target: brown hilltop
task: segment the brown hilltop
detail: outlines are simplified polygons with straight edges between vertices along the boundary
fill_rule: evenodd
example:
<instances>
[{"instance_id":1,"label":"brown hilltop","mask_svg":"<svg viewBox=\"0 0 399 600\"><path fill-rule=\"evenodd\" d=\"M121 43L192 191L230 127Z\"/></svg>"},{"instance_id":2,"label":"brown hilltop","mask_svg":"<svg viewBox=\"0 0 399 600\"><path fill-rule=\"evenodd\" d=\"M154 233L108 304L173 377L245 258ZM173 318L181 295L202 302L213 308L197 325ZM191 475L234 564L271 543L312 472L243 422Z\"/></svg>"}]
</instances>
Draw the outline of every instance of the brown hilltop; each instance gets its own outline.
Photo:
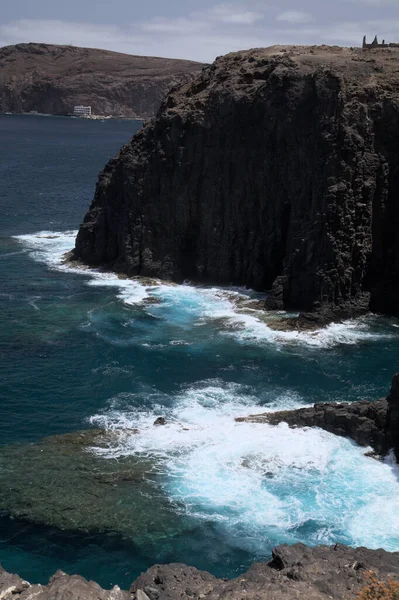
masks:
<instances>
[{"instance_id":1,"label":"brown hilltop","mask_svg":"<svg viewBox=\"0 0 399 600\"><path fill-rule=\"evenodd\" d=\"M74 104L92 105L93 113L102 115L146 118L155 114L167 92L174 86L188 81L202 69L202 64L190 61L131 55L97 49L34 43L0 47L0 112L27 112L34 111L51 114L64 114L72 112Z\"/></svg>"}]
</instances>

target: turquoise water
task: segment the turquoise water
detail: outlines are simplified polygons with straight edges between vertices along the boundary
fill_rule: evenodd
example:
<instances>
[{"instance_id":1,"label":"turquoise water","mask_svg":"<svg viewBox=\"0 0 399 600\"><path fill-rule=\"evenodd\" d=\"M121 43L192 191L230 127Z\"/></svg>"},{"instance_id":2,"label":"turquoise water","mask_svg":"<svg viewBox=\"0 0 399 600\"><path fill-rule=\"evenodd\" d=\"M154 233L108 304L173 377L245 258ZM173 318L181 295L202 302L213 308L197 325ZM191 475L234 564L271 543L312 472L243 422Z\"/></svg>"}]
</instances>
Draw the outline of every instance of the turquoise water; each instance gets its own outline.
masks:
<instances>
[{"instance_id":1,"label":"turquoise water","mask_svg":"<svg viewBox=\"0 0 399 600\"><path fill-rule=\"evenodd\" d=\"M107 587L116 583L126 587L143 570L155 562L183 561L228 578L242 572L254 561L269 557L271 548L279 542L331 543L335 541L399 551L399 486L396 468L364 457L364 451L348 441L317 430L302 431L262 425L236 424L234 417L261 411L300 406L318 401L372 399L387 394L392 374L398 369L399 321L372 316L309 334L278 333L269 328L258 311L245 309L245 303L258 296L246 290L157 285L146 286L108 274L67 268L61 264L62 254L73 246L74 235L91 200L98 171L140 125L130 121L92 122L59 118L0 116L0 285L0 444L35 442L45 436L98 426L110 429L139 428L140 434L122 436L119 444L103 452L110 459L131 454L156 458L163 464L160 485L188 526L187 533L154 545L141 545L126 536L62 531L0 516L0 564L32 581L43 582L58 568L94 579ZM158 415L167 417L167 427L152 426Z\"/></svg>"}]
</instances>

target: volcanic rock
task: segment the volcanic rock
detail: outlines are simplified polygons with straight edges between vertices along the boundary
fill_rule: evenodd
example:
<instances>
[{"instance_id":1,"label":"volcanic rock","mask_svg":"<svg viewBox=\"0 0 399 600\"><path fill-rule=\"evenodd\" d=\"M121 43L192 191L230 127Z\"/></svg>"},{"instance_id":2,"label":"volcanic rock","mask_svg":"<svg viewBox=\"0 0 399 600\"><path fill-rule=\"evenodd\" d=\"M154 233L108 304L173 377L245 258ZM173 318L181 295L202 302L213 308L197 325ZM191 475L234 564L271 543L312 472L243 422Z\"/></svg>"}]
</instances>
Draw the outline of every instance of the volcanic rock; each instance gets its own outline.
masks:
<instances>
[{"instance_id":1,"label":"volcanic rock","mask_svg":"<svg viewBox=\"0 0 399 600\"><path fill-rule=\"evenodd\" d=\"M133 583L128 593L115 587L110 591L104 590L94 583L77 576L69 576L61 572L56 573L47 586L31 585L14 575L9 574L0 568L0 599L5 600L28 600L34 597L40 600L82 600L146 600L202 600L243 600L271 599L276 600L356 600L360 589L367 584L366 574L372 570L381 581L399 578L399 557L397 553L389 553L383 550L354 549L338 544L331 547L324 546L309 548L300 543L292 546L283 545L275 548L270 562L254 564L246 573L230 581L218 579L209 573L182 564L154 565Z\"/></svg>"},{"instance_id":2,"label":"volcanic rock","mask_svg":"<svg viewBox=\"0 0 399 600\"><path fill-rule=\"evenodd\" d=\"M125 591L121 591L119 587L115 586L112 590L104 590L96 583L91 581L89 582L82 577L75 575L71 576L59 571L51 578L47 586L37 585L32 585L15 575L11 575L0 567L0 596L1 600L30 600L34 598L38 600L128 600L132 597Z\"/></svg>"},{"instance_id":3,"label":"volcanic rock","mask_svg":"<svg viewBox=\"0 0 399 600\"><path fill-rule=\"evenodd\" d=\"M399 463L399 373L393 376L391 389L387 398L378 400L374 402L366 401L360 401L349 403L319 403L311 407L307 407L291 410L266 413L237 418L236 422L263 423L277 425L283 421L291 427L318 427L337 435L351 438L361 446L372 446L378 455L386 455L392 448Z\"/></svg>"},{"instance_id":4,"label":"volcanic rock","mask_svg":"<svg viewBox=\"0 0 399 600\"><path fill-rule=\"evenodd\" d=\"M385 454L387 450L386 445L386 426L388 406L387 400L383 399L375 402L364 401L349 403L322 403L316 404L312 407L307 407L294 410L281 411L237 418L236 422L267 423L274 426L282 422L286 423L291 427L319 427L334 434L351 438L362 446L372 446L378 453Z\"/></svg>"},{"instance_id":5,"label":"volcanic rock","mask_svg":"<svg viewBox=\"0 0 399 600\"><path fill-rule=\"evenodd\" d=\"M104 265L128 273L181 281L244 285L260 291L270 290L267 308L322 312L323 322L368 311L397 314L399 305L399 155L396 148L399 129L399 49L378 50L365 54L361 50L322 46L255 49L221 56L192 81L170 92L154 121L146 125L101 173L94 198L76 239L75 256L92 265Z\"/></svg>"},{"instance_id":6,"label":"volcanic rock","mask_svg":"<svg viewBox=\"0 0 399 600\"><path fill-rule=\"evenodd\" d=\"M0 47L0 112L35 112L62 115L72 113L75 105L91 105L93 114L108 116L119 116L137 118L147 118L155 114L167 92L174 86L191 80L201 69L203 65L191 61L128 55L105 50L46 44L32 43Z\"/></svg>"},{"instance_id":7,"label":"volcanic rock","mask_svg":"<svg viewBox=\"0 0 399 600\"><path fill-rule=\"evenodd\" d=\"M388 405L387 426L386 424L387 437L387 441L386 443L389 448L393 448L398 461L399 463L399 373L393 377L390 393L387 398Z\"/></svg>"}]
</instances>

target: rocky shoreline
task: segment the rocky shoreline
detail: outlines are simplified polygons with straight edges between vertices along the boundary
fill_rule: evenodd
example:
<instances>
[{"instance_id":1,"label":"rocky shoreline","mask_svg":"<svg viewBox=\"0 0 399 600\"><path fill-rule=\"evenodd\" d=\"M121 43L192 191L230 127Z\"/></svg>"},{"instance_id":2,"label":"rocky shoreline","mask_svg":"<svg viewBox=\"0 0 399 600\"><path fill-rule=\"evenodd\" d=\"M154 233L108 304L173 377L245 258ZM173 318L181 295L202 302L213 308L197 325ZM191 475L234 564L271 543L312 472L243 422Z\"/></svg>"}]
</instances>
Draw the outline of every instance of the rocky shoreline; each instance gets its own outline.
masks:
<instances>
[{"instance_id":1,"label":"rocky shoreline","mask_svg":"<svg viewBox=\"0 0 399 600\"><path fill-rule=\"evenodd\" d=\"M101 172L92 204L79 231L71 259L134 277L247 286L268 294L264 307L274 311L284 309L301 311L300 317L278 321L275 328L305 330L373 311L398 314L399 241L397 228L399 176L396 132L399 126L397 51L375 52L371 57L350 49L294 47L250 50L221 57L194 79L171 91L157 114ZM69 530L111 532L140 541L157 544L160 538L189 535L181 522L174 521L173 508L164 493L154 497L152 477L157 477L152 462L134 457L107 462L86 449L110 443L101 430L48 439L25 447L0 449L0 510L11 517ZM155 565L133 582L129 590L105 590L81 577L57 572L47 586L32 585L0 568L0 600L185 600L292 600L355 600L372 570L380 580L399 579L399 553L339 545L310 548L297 544L275 547L270 562L254 564L248 572L232 580L219 579L209 573L183 564ZM376 454L384 457L392 449L399 460L399 378L396 374L388 397L375 402L323 403L312 407L239 418L238 422L278 424L285 421L290 427L320 427L334 434L349 437L362 446L371 446ZM166 422L162 416L153 425L161 428ZM136 429L115 435L136 435ZM39 461L47 467L41 472L36 467Z\"/></svg>"},{"instance_id":2,"label":"rocky shoreline","mask_svg":"<svg viewBox=\"0 0 399 600\"><path fill-rule=\"evenodd\" d=\"M302 544L290 546L284 545L274 548L270 562L255 564L244 574L232 580L221 580L208 573L183 564L155 565L136 579L127 592L116 586L111 590L104 590L96 583L75 575L71 576L59 571L51 578L48 585L32 585L16 575L10 574L0 567L0 600L116 600L243 600L259 600L266 597L275 600L354 600L358 597L359 591L367 585L367 573L372 572L382 581L399 578L399 554L381 550L355 549L337 544L331 547L323 546L309 548Z\"/></svg>"},{"instance_id":3,"label":"rocky shoreline","mask_svg":"<svg viewBox=\"0 0 399 600\"><path fill-rule=\"evenodd\" d=\"M147 527L157 519L156 531L159 536L179 535L179 527L171 519L173 514L164 498L153 498L150 503L152 466L147 459L143 461L133 458L109 461L86 451L91 448L110 448L121 436L138 434L138 429L107 432L103 430L90 430L47 438L37 444L4 448L0 454L0 471L4 480L0 487L0 510L16 518L38 523L49 523L61 529L108 531L116 531L123 535L127 533L137 539L146 535ZM111 590L104 590L96 583L79 576L57 572L46 585L31 584L0 568L0 600L7 600L129 600L233 600L269 598L276 600L321 600L325 599L354 600L367 584L370 571L382 582L399 579L399 553L348 547L343 545L308 547L300 543L291 546L285 545L274 548L270 562L251 565L248 572L232 580L219 579L207 572L182 564L155 565L136 579L127 591L116 586ZM374 402L363 401L346 404L331 403L317 404L313 407L237 418L238 422L278 424L285 421L290 427L320 427L334 434L350 437L363 446L372 446L377 454L384 455L392 448L398 453L399 427L399 373L394 376L388 397ZM46 464L47 478L54 483L49 487L34 468L37 459ZM152 425L165 426L168 422L160 416ZM46 499L40 497L45 492Z\"/></svg>"},{"instance_id":4,"label":"rocky shoreline","mask_svg":"<svg viewBox=\"0 0 399 600\"><path fill-rule=\"evenodd\" d=\"M311 407L307 407L294 410L272 412L237 418L236 422L263 423L277 425L283 421L291 427L319 427L336 435L348 437L352 439L361 446L371 446L377 455L385 456L390 450L394 450L396 458L399 463L399 374L395 374L393 378L390 392L387 398L378 400L374 402L366 401L360 401L349 403L319 403Z\"/></svg>"}]
</instances>

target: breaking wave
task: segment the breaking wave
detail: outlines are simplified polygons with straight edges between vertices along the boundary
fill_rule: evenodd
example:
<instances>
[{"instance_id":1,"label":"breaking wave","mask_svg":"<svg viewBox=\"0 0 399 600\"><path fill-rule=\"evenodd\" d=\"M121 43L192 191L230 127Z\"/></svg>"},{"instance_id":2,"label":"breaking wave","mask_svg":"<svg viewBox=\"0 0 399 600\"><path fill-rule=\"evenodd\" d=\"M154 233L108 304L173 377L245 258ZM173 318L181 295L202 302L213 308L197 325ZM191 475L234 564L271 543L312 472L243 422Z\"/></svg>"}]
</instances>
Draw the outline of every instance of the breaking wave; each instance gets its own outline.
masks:
<instances>
[{"instance_id":1,"label":"breaking wave","mask_svg":"<svg viewBox=\"0 0 399 600\"><path fill-rule=\"evenodd\" d=\"M124 304L132 306L143 305L147 314L182 331L190 331L205 324L212 325L213 329L218 335L231 338L243 345L260 345L281 347L288 346L305 346L317 348L331 348L338 345L349 345L372 342L381 339L388 339L396 335L383 331L377 331L375 327L376 318L371 316L339 323L333 323L326 327L311 332L295 331L278 331L267 325L267 312L251 307L253 300L260 300L262 296L251 291L237 288L210 288L187 285L170 285L154 280L153 285L149 285L134 279L124 279L115 274L96 269L72 266L64 261L64 256L74 245L77 231L58 232L42 231L34 234L14 236L27 249L33 259L45 263L52 269L82 274L87 278L87 285L115 288L116 295ZM280 313L270 315L271 320L287 315ZM188 343L175 337L173 343Z\"/></svg>"}]
</instances>

